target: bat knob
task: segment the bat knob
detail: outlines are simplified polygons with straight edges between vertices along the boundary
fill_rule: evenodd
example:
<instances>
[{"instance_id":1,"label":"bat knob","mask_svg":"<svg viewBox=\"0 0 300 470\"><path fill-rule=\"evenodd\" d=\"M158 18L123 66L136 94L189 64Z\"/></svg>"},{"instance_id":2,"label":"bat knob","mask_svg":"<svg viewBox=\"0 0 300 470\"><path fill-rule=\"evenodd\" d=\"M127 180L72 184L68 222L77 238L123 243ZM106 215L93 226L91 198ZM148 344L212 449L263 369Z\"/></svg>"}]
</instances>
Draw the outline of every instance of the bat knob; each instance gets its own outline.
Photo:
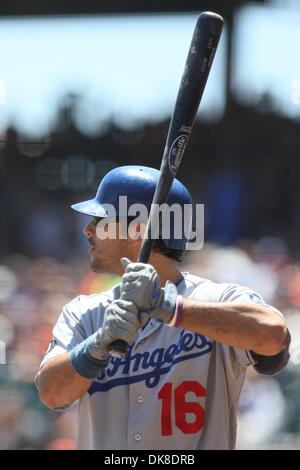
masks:
<instances>
[{"instance_id":1,"label":"bat knob","mask_svg":"<svg viewBox=\"0 0 300 470\"><path fill-rule=\"evenodd\" d=\"M116 340L110 344L109 347L109 351L112 355L124 357L127 357L128 353L128 349L129 347L127 343L125 341L121 340Z\"/></svg>"}]
</instances>

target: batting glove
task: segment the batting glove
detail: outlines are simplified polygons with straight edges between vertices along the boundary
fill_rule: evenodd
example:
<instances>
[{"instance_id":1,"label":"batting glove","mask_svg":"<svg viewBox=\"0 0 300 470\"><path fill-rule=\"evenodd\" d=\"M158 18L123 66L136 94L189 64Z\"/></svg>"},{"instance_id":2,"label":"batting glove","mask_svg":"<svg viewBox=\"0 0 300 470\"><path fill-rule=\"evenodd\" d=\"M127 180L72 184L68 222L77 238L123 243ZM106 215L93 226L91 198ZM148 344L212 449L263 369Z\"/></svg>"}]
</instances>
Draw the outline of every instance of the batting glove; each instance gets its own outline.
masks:
<instances>
[{"instance_id":1,"label":"batting glove","mask_svg":"<svg viewBox=\"0 0 300 470\"><path fill-rule=\"evenodd\" d=\"M152 265L143 263L134 263L126 258L122 258L121 261L126 273L122 276L121 292L121 298L134 302L139 311L147 312L153 318L169 323L173 316L176 308L177 292L176 286L168 280L164 288L160 288L160 281L158 273Z\"/></svg>"},{"instance_id":2,"label":"batting glove","mask_svg":"<svg viewBox=\"0 0 300 470\"><path fill-rule=\"evenodd\" d=\"M146 324L149 318L148 314L141 312L140 314L134 303L127 300L119 299L112 302L107 308L105 312L103 324L94 334L89 337L78 346L73 349L70 354L70 362L77 373L86 378L95 378L99 373L108 363L110 355L109 352L109 345L116 340L123 340L129 345L133 343L139 329Z\"/></svg>"},{"instance_id":3,"label":"batting glove","mask_svg":"<svg viewBox=\"0 0 300 470\"><path fill-rule=\"evenodd\" d=\"M90 344L88 349L92 357L99 359L108 354L110 344L116 340L123 340L130 346L133 342L139 329L147 323L149 316L143 312L139 313L138 309L133 302L121 298L114 301L108 306L105 312L104 321L102 326L93 336L93 340Z\"/></svg>"}]
</instances>

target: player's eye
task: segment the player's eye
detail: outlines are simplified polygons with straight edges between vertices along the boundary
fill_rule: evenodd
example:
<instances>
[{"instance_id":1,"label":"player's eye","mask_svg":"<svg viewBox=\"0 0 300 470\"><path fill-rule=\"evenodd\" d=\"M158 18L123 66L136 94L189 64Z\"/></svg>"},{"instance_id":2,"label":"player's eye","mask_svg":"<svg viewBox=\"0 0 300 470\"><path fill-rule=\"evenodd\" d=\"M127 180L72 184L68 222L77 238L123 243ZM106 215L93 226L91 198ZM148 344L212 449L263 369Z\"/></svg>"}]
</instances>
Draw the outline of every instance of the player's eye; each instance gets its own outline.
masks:
<instances>
[{"instance_id":1,"label":"player's eye","mask_svg":"<svg viewBox=\"0 0 300 470\"><path fill-rule=\"evenodd\" d=\"M95 225L96 225L104 218L98 217L93 217L93 219L92 220Z\"/></svg>"}]
</instances>

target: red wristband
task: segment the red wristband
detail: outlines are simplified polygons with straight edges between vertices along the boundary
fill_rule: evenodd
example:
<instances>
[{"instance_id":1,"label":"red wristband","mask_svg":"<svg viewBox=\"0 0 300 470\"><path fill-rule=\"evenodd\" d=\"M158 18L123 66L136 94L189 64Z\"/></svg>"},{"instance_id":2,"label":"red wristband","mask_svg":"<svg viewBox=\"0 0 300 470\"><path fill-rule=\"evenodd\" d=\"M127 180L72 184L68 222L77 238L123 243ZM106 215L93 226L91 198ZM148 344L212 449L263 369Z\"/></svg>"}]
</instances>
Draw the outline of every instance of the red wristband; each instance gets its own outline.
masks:
<instances>
[{"instance_id":1,"label":"red wristband","mask_svg":"<svg viewBox=\"0 0 300 470\"><path fill-rule=\"evenodd\" d=\"M171 320L167 325L167 326L174 327L179 327L180 323L181 324L183 312L183 299L181 295L178 295L176 301L176 307L175 312Z\"/></svg>"}]
</instances>

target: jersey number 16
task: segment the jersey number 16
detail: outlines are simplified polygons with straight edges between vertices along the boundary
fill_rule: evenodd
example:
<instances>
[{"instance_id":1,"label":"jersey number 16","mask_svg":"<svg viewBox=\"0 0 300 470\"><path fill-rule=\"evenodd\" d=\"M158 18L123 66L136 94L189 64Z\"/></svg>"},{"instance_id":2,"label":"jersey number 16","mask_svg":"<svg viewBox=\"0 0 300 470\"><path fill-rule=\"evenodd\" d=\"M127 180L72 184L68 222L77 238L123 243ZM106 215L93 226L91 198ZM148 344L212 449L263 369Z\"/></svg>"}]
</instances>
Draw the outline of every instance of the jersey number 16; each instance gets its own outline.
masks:
<instances>
[{"instance_id":1,"label":"jersey number 16","mask_svg":"<svg viewBox=\"0 0 300 470\"><path fill-rule=\"evenodd\" d=\"M162 436L168 436L172 435L172 406L174 406L175 414L175 425L185 434L194 434L200 431L204 423L204 416L205 412L203 407L197 402L186 401L186 394L192 392L198 397L202 397L206 396L206 390L201 384L195 381L184 381L174 389L174 396L172 383L166 383L158 393L158 398L162 400L161 425L161 432ZM187 421L187 414L192 415L195 417L192 422Z\"/></svg>"}]
</instances>

